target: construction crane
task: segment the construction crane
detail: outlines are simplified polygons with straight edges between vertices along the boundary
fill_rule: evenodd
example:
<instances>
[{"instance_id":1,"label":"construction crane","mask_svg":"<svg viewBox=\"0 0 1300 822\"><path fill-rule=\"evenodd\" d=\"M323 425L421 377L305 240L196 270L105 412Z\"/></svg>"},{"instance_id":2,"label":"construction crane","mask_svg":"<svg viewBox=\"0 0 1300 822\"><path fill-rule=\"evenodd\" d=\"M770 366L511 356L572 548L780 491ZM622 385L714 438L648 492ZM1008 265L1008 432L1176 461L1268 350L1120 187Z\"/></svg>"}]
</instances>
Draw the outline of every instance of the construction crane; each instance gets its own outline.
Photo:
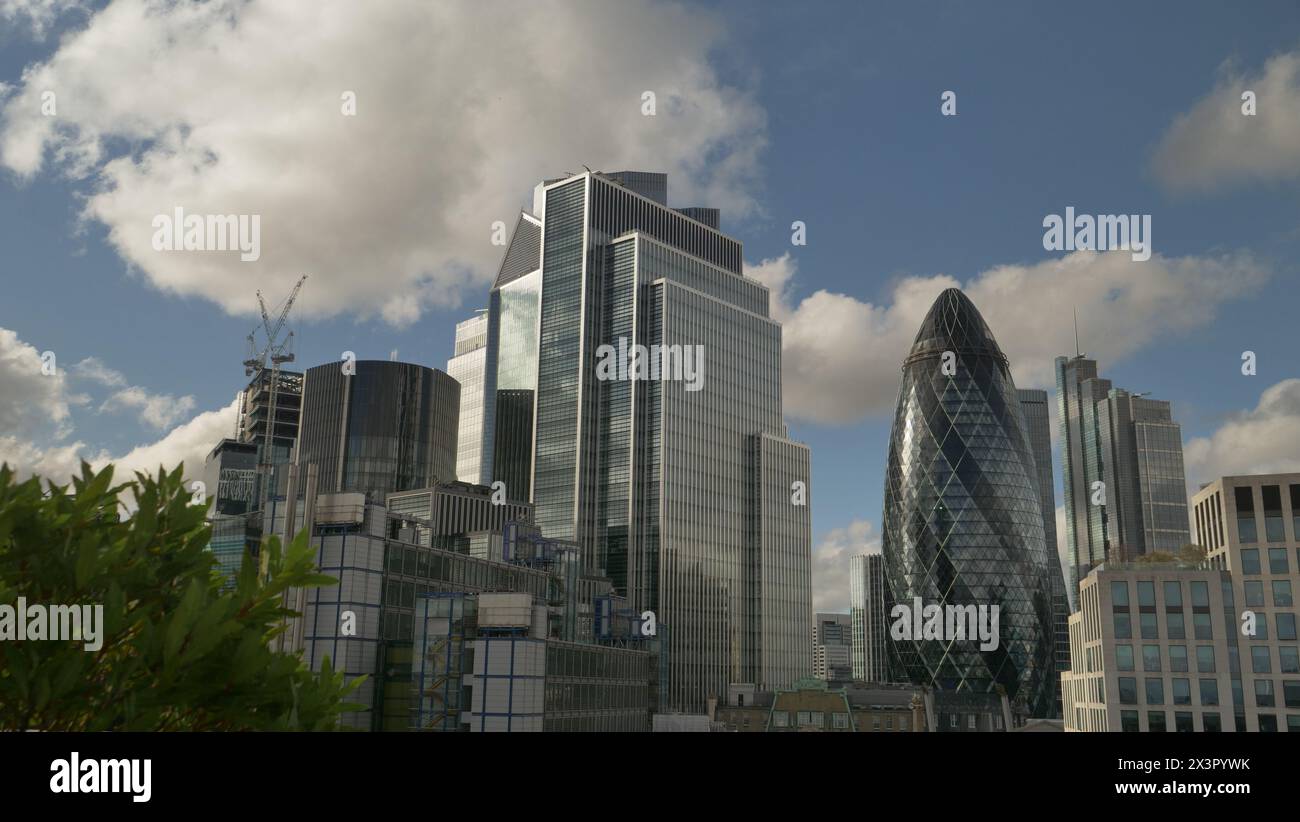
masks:
<instances>
[{"instance_id":1,"label":"construction crane","mask_svg":"<svg viewBox=\"0 0 1300 822\"><path fill-rule=\"evenodd\" d=\"M292 330L282 341L280 337L291 309L308 275L303 275L297 282L284 302L274 323L271 319L261 292L256 292L262 320L262 328L266 335L266 345L259 348L256 338L257 332L256 327L248 336L249 356L244 362L246 376L255 376L254 384L261 385L269 363L270 371L268 409L258 472L262 475L262 488L259 497L259 507L264 517L273 478L273 442L276 425L277 397L281 364L294 361Z\"/></svg>"}]
</instances>

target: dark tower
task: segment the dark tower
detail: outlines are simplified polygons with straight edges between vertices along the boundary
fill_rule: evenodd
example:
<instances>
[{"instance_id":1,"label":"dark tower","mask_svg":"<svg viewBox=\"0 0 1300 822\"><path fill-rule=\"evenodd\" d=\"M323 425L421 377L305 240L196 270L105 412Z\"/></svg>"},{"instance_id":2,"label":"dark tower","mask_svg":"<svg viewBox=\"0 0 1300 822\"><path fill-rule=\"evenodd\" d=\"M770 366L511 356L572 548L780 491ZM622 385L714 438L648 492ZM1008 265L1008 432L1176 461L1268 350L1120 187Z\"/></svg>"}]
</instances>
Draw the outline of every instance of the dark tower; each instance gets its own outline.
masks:
<instances>
[{"instance_id":1,"label":"dark tower","mask_svg":"<svg viewBox=\"0 0 1300 822\"><path fill-rule=\"evenodd\" d=\"M1052 715L1053 633L1050 571L1053 554L1046 545L1035 467L1024 418L1006 358L974 304L958 289L948 289L939 296L927 315L906 358L889 450L883 513L883 549L887 586L893 603L911 605L916 596L926 605L999 605L999 646L982 652L978 637L959 640L889 639L891 665L896 676L941 690L994 694L1000 685L1014 702L1022 699L1033 717Z\"/></svg>"}]
</instances>

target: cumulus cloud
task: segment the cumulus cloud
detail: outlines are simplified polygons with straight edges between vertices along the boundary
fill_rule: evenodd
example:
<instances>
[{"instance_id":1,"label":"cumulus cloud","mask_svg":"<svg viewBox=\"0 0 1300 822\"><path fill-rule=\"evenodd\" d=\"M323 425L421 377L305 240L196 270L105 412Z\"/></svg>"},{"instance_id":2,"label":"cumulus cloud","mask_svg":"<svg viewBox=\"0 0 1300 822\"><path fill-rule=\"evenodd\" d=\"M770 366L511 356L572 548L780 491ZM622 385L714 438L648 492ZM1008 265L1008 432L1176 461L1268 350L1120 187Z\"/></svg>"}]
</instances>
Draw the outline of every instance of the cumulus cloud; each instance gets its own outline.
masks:
<instances>
[{"instance_id":1,"label":"cumulus cloud","mask_svg":"<svg viewBox=\"0 0 1300 822\"><path fill-rule=\"evenodd\" d=\"M127 384L124 376L95 358L87 358L50 376L43 376L41 353L8 329L0 328L0 460L15 469L20 479L36 474L62 484L78 473L82 459L98 468L112 461L118 465L117 477L128 480L135 469L155 473L161 464L170 470L184 461L186 478L199 478L206 455L220 438L233 435L237 413L237 400L222 409L201 413L185 422L175 425L194 410L195 398L188 396L176 399L167 395L154 395ZM69 437L73 430L71 406L84 405L83 396L69 392L69 380L80 379L111 387L124 387L110 396L106 405L138 409L143 420L159 429L171 428L167 435L117 456Z\"/></svg>"},{"instance_id":2,"label":"cumulus cloud","mask_svg":"<svg viewBox=\"0 0 1300 822\"><path fill-rule=\"evenodd\" d=\"M789 416L819 423L850 423L872 413L889 413L895 404L901 364L927 311L943 288L961 287L980 310L1012 364L1013 376L1020 388L1053 386L1053 358L1074 351L1072 311L1077 308L1083 346L1089 354L1110 365L1162 337L1195 329L1212 321L1218 305L1251 292L1267 281L1270 271L1247 253L1171 258L1155 254L1146 262L1134 262L1128 252L1078 252L1028 265L1005 265L986 270L964 283L948 275L905 278L895 286L888 302L880 305L821 289L795 303L791 295L798 266L789 254L746 267L747 275L767 284L773 293L772 315L783 323L784 406Z\"/></svg>"},{"instance_id":3,"label":"cumulus cloud","mask_svg":"<svg viewBox=\"0 0 1300 822\"><path fill-rule=\"evenodd\" d=\"M123 387L127 385L127 380L122 373L106 366L102 361L95 357L88 357L73 365L72 371L75 376L87 379L104 386L113 387Z\"/></svg>"},{"instance_id":4,"label":"cumulus cloud","mask_svg":"<svg viewBox=\"0 0 1300 822\"><path fill-rule=\"evenodd\" d=\"M135 471L156 475L160 466L172 470L183 462L185 480L200 479L206 456L221 438L231 436L236 422L238 405L236 400L224 408L205 412L174 428L159 440L135 447L124 454L115 456L103 449L96 451L82 441L42 446L10 435L0 436L0 463L8 463L22 480L34 474L63 485L80 472L80 463L83 459L98 470L110 462L115 465L115 481L132 480Z\"/></svg>"},{"instance_id":5,"label":"cumulus cloud","mask_svg":"<svg viewBox=\"0 0 1300 822\"><path fill-rule=\"evenodd\" d=\"M1203 190L1243 183L1300 179L1300 50L1271 57L1258 74L1248 75L1231 67L1225 67L1215 88L1186 112L1177 117L1160 140L1153 157L1153 169L1158 180L1171 190ZM1242 94L1249 89L1256 94L1256 115L1244 116Z\"/></svg>"},{"instance_id":6,"label":"cumulus cloud","mask_svg":"<svg viewBox=\"0 0 1300 822\"><path fill-rule=\"evenodd\" d=\"M221 438L233 436L238 412L238 400L222 408L203 412L173 429L157 441L138 446L123 455L112 459L116 466L115 476L124 479L130 478L135 470L155 475L160 465L172 471L179 463L184 463L186 480L199 478L207 455Z\"/></svg>"},{"instance_id":7,"label":"cumulus cloud","mask_svg":"<svg viewBox=\"0 0 1300 822\"><path fill-rule=\"evenodd\" d=\"M195 397L188 395L178 398L169 394L153 394L138 386L132 386L113 393L100 407L100 411L114 411L122 409L133 409L138 411L140 420L150 427L160 430L168 428L192 412L195 406Z\"/></svg>"},{"instance_id":8,"label":"cumulus cloud","mask_svg":"<svg viewBox=\"0 0 1300 822\"><path fill-rule=\"evenodd\" d=\"M1275 384L1263 391L1255 408L1243 411L1225 422L1210 436L1193 438L1184 445L1185 473L1191 491L1222 476L1300 471L1300 379L1288 379Z\"/></svg>"},{"instance_id":9,"label":"cumulus cloud","mask_svg":"<svg viewBox=\"0 0 1300 822\"><path fill-rule=\"evenodd\" d=\"M231 313L253 313L255 290L286 294L299 273L312 275L296 310L307 317L352 312L406 327L433 304L458 305L460 288L485 285L503 250L490 242L494 221L510 224L536 181L574 171L636 167L669 173L674 203L718 205L732 218L752 213L766 129L765 116L750 90L723 84L708 59L723 43L724 25L712 14L652 0L514 3L310 0L186 3L115 0L62 40L47 61L28 67L0 110L0 164L23 179L51 169L75 179L85 190L84 220L101 223L118 254L159 290L209 299ZM241 263L238 251L155 251L153 218L180 208L192 215L260 215L260 260ZM59 116L40 116L40 94L55 91ZM642 94L656 94L656 115L642 115ZM355 93L355 117L343 114L346 92Z\"/></svg>"},{"instance_id":10,"label":"cumulus cloud","mask_svg":"<svg viewBox=\"0 0 1300 822\"><path fill-rule=\"evenodd\" d=\"M47 375L43 370L42 352L19 339L14 331L0 327L0 431L10 436L34 436L43 434L59 438L71 432L70 401L66 372L58 368L56 357L54 372Z\"/></svg>"},{"instance_id":11,"label":"cumulus cloud","mask_svg":"<svg viewBox=\"0 0 1300 822\"><path fill-rule=\"evenodd\" d=\"M849 608L849 588L850 561L853 556L881 551L881 541L871 522L866 520L855 520L847 526L827 532L813 551L812 579L814 612L839 613L847 612Z\"/></svg>"}]
</instances>

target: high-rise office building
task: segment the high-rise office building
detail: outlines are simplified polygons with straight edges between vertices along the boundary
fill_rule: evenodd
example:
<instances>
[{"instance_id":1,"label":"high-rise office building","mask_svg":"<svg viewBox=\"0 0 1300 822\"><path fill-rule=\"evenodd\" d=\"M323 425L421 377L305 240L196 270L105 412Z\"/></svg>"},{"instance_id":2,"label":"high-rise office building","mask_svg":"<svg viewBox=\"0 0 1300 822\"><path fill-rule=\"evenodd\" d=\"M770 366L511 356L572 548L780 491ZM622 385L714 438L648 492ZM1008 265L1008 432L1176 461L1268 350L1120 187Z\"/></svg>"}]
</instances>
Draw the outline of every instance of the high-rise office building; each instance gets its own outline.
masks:
<instances>
[{"instance_id":1,"label":"high-rise office building","mask_svg":"<svg viewBox=\"0 0 1300 822\"><path fill-rule=\"evenodd\" d=\"M1047 391L1038 389L1019 389L1017 393L1025 418L1030 445L1036 467L1046 546L1052 561L1051 568L1055 669L1058 674L1070 670L1068 620L1070 610L1063 569L1057 548L1057 535L1055 515L1054 478L1052 467L1051 425ZM1054 680L1056 716L1060 717L1061 709L1060 680L1058 675Z\"/></svg>"},{"instance_id":2,"label":"high-rise office building","mask_svg":"<svg viewBox=\"0 0 1300 822\"><path fill-rule=\"evenodd\" d=\"M1239 729L1249 730L1300 732L1300 655L1298 641L1296 594L1300 592L1300 473L1221 477L1202 487L1191 499L1197 544L1207 549L1207 565L1230 572L1232 588L1224 593L1225 607L1235 605L1227 629L1230 643L1240 643L1241 686L1234 693L1234 715ZM1254 616L1250 623L1242 617L1248 612Z\"/></svg>"},{"instance_id":3,"label":"high-rise office building","mask_svg":"<svg viewBox=\"0 0 1300 822\"><path fill-rule=\"evenodd\" d=\"M1072 608L1077 608L1077 586L1093 566L1107 559L1130 559L1153 552L1177 552L1189 539L1189 532L1180 426L1172 418L1170 403L1115 389L1110 381L1099 377L1095 361L1079 355L1056 358L1056 373L1070 577L1068 584Z\"/></svg>"},{"instance_id":4,"label":"high-rise office building","mask_svg":"<svg viewBox=\"0 0 1300 822\"><path fill-rule=\"evenodd\" d=\"M883 557L879 552L851 557L850 563L850 609L852 640L851 656L852 678L857 681L885 682L890 680L887 651L888 610Z\"/></svg>"},{"instance_id":5,"label":"high-rise office building","mask_svg":"<svg viewBox=\"0 0 1300 822\"><path fill-rule=\"evenodd\" d=\"M491 463L492 452L491 421L494 409L489 402L488 391L487 366L489 319L487 311L482 311L472 318L457 324L453 356L448 362L447 374L459 382L461 387L456 462L456 480L476 485L488 485L492 482Z\"/></svg>"},{"instance_id":6,"label":"high-rise office building","mask_svg":"<svg viewBox=\"0 0 1300 822\"><path fill-rule=\"evenodd\" d=\"M260 521L252 514L258 507L258 462L259 444L223 438L206 457L202 481L211 500L207 515L213 531L209 546L216 559L221 573L232 581L237 577L246 554L257 554L260 542Z\"/></svg>"},{"instance_id":7,"label":"high-rise office building","mask_svg":"<svg viewBox=\"0 0 1300 822\"><path fill-rule=\"evenodd\" d=\"M280 370L275 393L275 423L272 433L272 459L264 461L269 464L282 464L288 462L297 437L301 409L303 373ZM270 414L270 403L272 372L268 369L255 376L238 396L237 441L255 443L260 450L265 440L267 420Z\"/></svg>"},{"instance_id":8,"label":"high-rise office building","mask_svg":"<svg viewBox=\"0 0 1300 822\"><path fill-rule=\"evenodd\" d=\"M698 711L736 680L779 688L811 673L811 535L807 491L810 458L806 447L788 439L781 411L781 326L770 317L768 289L743 276L741 244L718 231L716 211L667 207L666 175L640 172L589 172L537 185L531 213L521 214L491 293L487 369L496 362L493 478L506 481L511 498L531 499L543 534L580 544L585 567L607 573L636 609L655 611L663 631L669 676L663 702L668 709ZM627 357L612 373L604 368L612 356ZM527 497L515 489L526 482Z\"/></svg>"},{"instance_id":9,"label":"high-rise office building","mask_svg":"<svg viewBox=\"0 0 1300 822\"><path fill-rule=\"evenodd\" d=\"M813 676L824 681L846 681L852 678L851 652L852 644L852 622L850 614L828 613L816 613L812 636L814 665Z\"/></svg>"},{"instance_id":10,"label":"high-rise office building","mask_svg":"<svg viewBox=\"0 0 1300 822\"><path fill-rule=\"evenodd\" d=\"M400 362L358 360L351 374L338 362L307 369L305 381L297 463L318 465L320 493L363 492L373 501L382 505L389 493L432 486L441 481L450 481L455 475L460 385L445 373L424 366Z\"/></svg>"},{"instance_id":11,"label":"high-rise office building","mask_svg":"<svg viewBox=\"0 0 1300 822\"><path fill-rule=\"evenodd\" d=\"M902 382L892 431L885 482L883 545L885 574L892 602L911 607L918 597L924 607L975 609L997 607L1000 623L997 647L983 649L979 637L951 635L946 641L924 636L919 628L889 643L892 669L915 683L950 691L992 696L1001 688L1035 717L1046 717L1053 711L1053 622L1050 573L1054 560L1046 546L1036 466L1008 362L976 307L959 289L948 289L939 296L927 315L904 362Z\"/></svg>"},{"instance_id":12,"label":"high-rise office building","mask_svg":"<svg viewBox=\"0 0 1300 822\"><path fill-rule=\"evenodd\" d=\"M484 435L492 449L491 480L504 483L508 499L531 501L532 485L534 417L537 385L541 288L541 220L523 211L519 216L490 294L485 373L486 385Z\"/></svg>"}]
</instances>

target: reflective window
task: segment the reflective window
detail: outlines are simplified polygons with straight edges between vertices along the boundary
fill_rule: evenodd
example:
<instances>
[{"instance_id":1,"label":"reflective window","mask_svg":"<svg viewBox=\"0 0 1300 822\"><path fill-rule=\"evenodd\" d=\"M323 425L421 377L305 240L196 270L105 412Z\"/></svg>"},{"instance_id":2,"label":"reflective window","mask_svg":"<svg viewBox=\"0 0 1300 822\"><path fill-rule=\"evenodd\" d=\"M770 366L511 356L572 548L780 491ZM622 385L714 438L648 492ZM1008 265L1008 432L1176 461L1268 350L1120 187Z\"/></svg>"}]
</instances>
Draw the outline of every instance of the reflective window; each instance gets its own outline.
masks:
<instances>
[{"instance_id":1,"label":"reflective window","mask_svg":"<svg viewBox=\"0 0 1300 822\"><path fill-rule=\"evenodd\" d=\"M1137 705L1137 689L1136 678L1132 677L1119 677L1117 680L1120 700L1120 704L1125 705Z\"/></svg>"},{"instance_id":2,"label":"reflective window","mask_svg":"<svg viewBox=\"0 0 1300 822\"><path fill-rule=\"evenodd\" d=\"M1114 613L1114 634L1117 639L1127 639L1132 638L1131 618L1128 613Z\"/></svg>"},{"instance_id":3,"label":"reflective window","mask_svg":"<svg viewBox=\"0 0 1300 822\"><path fill-rule=\"evenodd\" d=\"M1275 706L1275 697L1273 681L1268 679L1257 679L1255 682L1255 703L1257 707L1271 707Z\"/></svg>"},{"instance_id":4,"label":"reflective window","mask_svg":"<svg viewBox=\"0 0 1300 822\"><path fill-rule=\"evenodd\" d=\"M1120 671L1134 671L1134 659L1133 646L1128 644L1116 645L1116 651L1117 669Z\"/></svg>"},{"instance_id":5,"label":"reflective window","mask_svg":"<svg viewBox=\"0 0 1300 822\"><path fill-rule=\"evenodd\" d=\"M1264 585L1262 580L1248 580L1244 582L1245 605L1249 608L1260 607L1264 607Z\"/></svg>"},{"instance_id":6,"label":"reflective window","mask_svg":"<svg viewBox=\"0 0 1300 822\"><path fill-rule=\"evenodd\" d=\"M1198 672L1205 673L1215 672L1215 655L1213 646L1198 646L1196 650L1197 652L1197 668Z\"/></svg>"},{"instance_id":7,"label":"reflective window","mask_svg":"<svg viewBox=\"0 0 1300 822\"><path fill-rule=\"evenodd\" d=\"M1267 542L1281 542L1286 540L1284 529L1280 487L1275 485L1268 485L1261 488L1265 521L1265 534ZM1282 548L1282 560L1285 565L1285 552Z\"/></svg>"},{"instance_id":8,"label":"reflective window","mask_svg":"<svg viewBox=\"0 0 1300 822\"><path fill-rule=\"evenodd\" d=\"M1279 671L1284 674L1289 674L1300 673L1300 650L1295 646L1278 646L1279 664Z\"/></svg>"},{"instance_id":9,"label":"reflective window","mask_svg":"<svg viewBox=\"0 0 1300 822\"><path fill-rule=\"evenodd\" d=\"M1254 548L1249 549L1241 549L1240 554L1243 574L1260 574L1260 568L1259 550Z\"/></svg>"},{"instance_id":10,"label":"reflective window","mask_svg":"<svg viewBox=\"0 0 1300 822\"><path fill-rule=\"evenodd\" d=\"M1150 672L1159 672L1161 668L1160 660L1161 658L1159 645L1143 645L1143 670Z\"/></svg>"},{"instance_id":11,"label":"reflective window","mask_svg":"<svg viewBox=\"0 0 1300 822\"><path fill-rule=\"evenodd\" d=\"M1270 574L1284 574L1289 573L1287 552L1285 548L1268 548L1269 568Z\"/></svg>"},{"instance_id":12,"label":"reflective window","mask_svg":"<svg viewBox=\"0 0 1300 822\"><path fill-rule=\"evenodd\" d=\"M1273 605L1276 607L1291 607L1293 604L1292 585L1290 580L1275 580L1270 584L1272 585Z\"/></svg>"},{"instance_id":13,"label":"reflective window","mask_svg":"<svg viewBox=\"0 0 1300 822\"><path fill-rule=\"evenodd\" d=\"M1150 613L1140 613L1141 638L1146 639L1155 639L1159 638L1157 615L1154 612Z\"/></svg>"},{"instance_id":14,"label":"reflective window","mask_svg":"<svg viewBox=\"0 0 1300 822\"><path fill-rule=\"evenodd\" d=\"M1169 648L1169 660L1170 670L1174 672L1188 672L1188 662L1187 649L1185 645L1171 645Z\"/></svg>"},{"instance_id":15,"label":"reflective window","mask_svg":"<svg viewBox=\"0 0 1300 822\"><path fill-rule=\"evenodd\" d=\"M1289 708L1300 708L1300 680L1284 680L1283 685L1285 706Z\"/></svg>"},{"instance_id":16,"label":"reflective window","mask_svg":"<svg viewBox=\"0 0 1300 822\"><path fill-rule=\"evenodd\" d=\"M1293 613L1276 613L1277 635L1277 639L1285 641L1295 641L1297 638L1297 630L1296 615Z\"/></svg>"},{"instance_id":17,"label":"reflective window","mask_svg":"<svg viewBox=\"0 0 1300 822\"><path fill-rule=\"evenodd\" d=\"M1147 677L1145 680L1145 688L1146 704L1151 705L1157 705L1164 704L1164 694L1163 679L1156 677Z\"/></svg>"},{"instance_id":18,"label":"reflective window","mask_svg":"<svg viewBox=\"0 0 1300 822\"><path fill-rule=\"evenodd\" d=\"M1200 704L1204 706L1215 706L1219 705L1219 700L1218 683L1216 679L1210 678L1203 678L1199 680Z\"/></svg>"},{"instance_id":19,"label":"reflective window","mask_svg":"<svg viewBox=\"0 0 1300 822\"><path fill-rule=\"evenodd\" d=\"M1140 732L1139 717L1138 711L1132 710L1124 710L1120 712L1121 722L1121 732L1135 733Z\"/></svg>"},{"instance_id":20,"label":"reflective window","mask_svg":"<svg viewBox=\"0 0 1300 822\"><path fill-rule=\"evenodd\" d=\"M1234 489L1237 512L1238 534L1238 540L1242 543L1252 543L1257 542L1257 532L1254 514L1253 490L1249 487L1238 487Z\"/></svg>"}]
</instances>

